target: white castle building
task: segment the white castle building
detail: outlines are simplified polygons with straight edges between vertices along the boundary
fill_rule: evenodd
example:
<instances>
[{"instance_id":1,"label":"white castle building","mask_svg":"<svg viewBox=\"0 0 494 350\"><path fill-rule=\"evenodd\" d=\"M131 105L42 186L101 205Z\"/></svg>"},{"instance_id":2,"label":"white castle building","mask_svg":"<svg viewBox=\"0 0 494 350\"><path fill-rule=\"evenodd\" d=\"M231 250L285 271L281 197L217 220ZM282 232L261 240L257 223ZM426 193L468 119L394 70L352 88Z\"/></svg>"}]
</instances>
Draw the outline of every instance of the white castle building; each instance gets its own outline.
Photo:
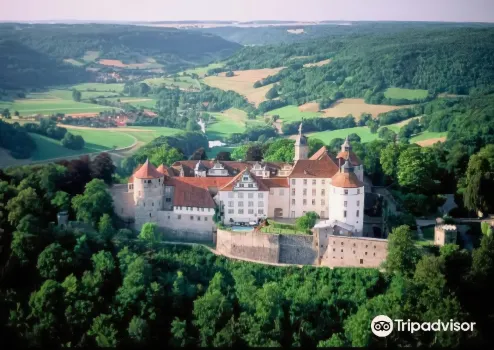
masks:
<instances>
[{"instance_id":1,"label":"white castle building","mask_svg":"<svg viewBox=\"0 0 494 350\"><path fill-rule=\"evenodd\" d=\"M336 156L330 155L324 146L309 158L308 138L302 134L302 123L295 144L295 155L293 163L225 161L206 160L202 161L178 161L170 167L161 165L157 169L147 161L130 177L127 185L116 185L111 189L116 213L123 219L133 223L135 230L139 230L145 222L154 222L165 230L173 231L178 237L182 234L198 237L212 234L215 227L213 217L216 213L222 222L226 225L257 223L263 218L297 218L311 211L315 212L322 218L317 227L329 227L336 224L350 236L363 236L364 212L364 198L363 167L361 161L355 154L347 138Z\"/></svg>"}]
</instances>

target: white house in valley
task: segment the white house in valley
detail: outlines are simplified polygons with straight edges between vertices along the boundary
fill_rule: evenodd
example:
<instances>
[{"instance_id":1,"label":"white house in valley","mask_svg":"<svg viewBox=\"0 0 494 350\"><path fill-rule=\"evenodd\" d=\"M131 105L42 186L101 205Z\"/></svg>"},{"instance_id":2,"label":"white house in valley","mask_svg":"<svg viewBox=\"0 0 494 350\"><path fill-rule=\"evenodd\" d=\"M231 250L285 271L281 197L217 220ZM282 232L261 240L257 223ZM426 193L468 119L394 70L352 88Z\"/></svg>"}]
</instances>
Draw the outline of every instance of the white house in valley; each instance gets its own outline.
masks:
<instances>
[{"instance_id":1,"label":"white house in valley","mask_svg":"<svg viewBox=\"0 0 494 350\"><path fill-rule=\"evenodd\" d=\"M316 212L321 218L319 227L331 226L338 221L351 236L363 236L364 198L363 168L362 163L352 150L348 139L344 142L339 153L333 157L324 146L309 158L308 138L302 134L302 123L295 144L295 155L293 163L269 162L204 160L198 161L179 161L169 167L161 165L157 169L147 161L130 177L128 185L115 185L111 190L114 200L115 212L123 219L134 223L135 230L139 230L145 222L156 222L159 227L172 231L178 236L182 234L210 237L215 227L213 217L216 212L225 225L251 224L265 218L297 218L310 211Z\"/></svg>"}]
</instances>

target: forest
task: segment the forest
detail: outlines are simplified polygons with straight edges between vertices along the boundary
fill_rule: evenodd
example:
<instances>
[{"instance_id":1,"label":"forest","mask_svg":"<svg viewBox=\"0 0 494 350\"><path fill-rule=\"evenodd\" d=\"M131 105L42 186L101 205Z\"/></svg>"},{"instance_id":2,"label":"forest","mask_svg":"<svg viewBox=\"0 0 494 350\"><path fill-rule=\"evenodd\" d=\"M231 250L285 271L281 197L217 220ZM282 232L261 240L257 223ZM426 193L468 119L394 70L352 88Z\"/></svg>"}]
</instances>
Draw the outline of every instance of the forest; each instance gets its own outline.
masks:
<instances>
[{"instance_id":1,"label":"forest","mask_svg":"<svg viewBox=\"0 0 494 350\"><path fill-rule=\"evenodd\" d=\"M63 24L52 25L46 24L16 24L2 23L0 29L0 88L11 88L44 87L51 85L73 84L79 82L90 81L92 77L85 66L93 63L94 57L80 66L64 63L64 59L82 59L88 51L95 52L102 58L120 60L124 63L143 63L147 57L152 57L168 71L173 72L227 57L241 46L210 34L173 29L104 24L77 24L73 25Z\"/></svg>"},{"instance_id":2,"label":"forest","mask_svg":"<svg viewBox=\"0 0 494 350\"><path fill-rule=\"evenodd\" d=\"M389 237L389 253L384 272L374 269L294 267L274 267L235 261L213 255L204 247L184 247L160 244L156 226L147 223L137 235L122 226L112 211L112 199L106 189L113 180L115 168L109 156L102 154L91 161L87 158L54 164L13 168L0 173L0 238L3 249L0 254L0 319L4 341L14 346L68 347L77 346L121 347L130 346L322 346L430 346L449 347L493 344L492 319L494 304L490 296L494 290L490 281L494 276L494 234L486 230L479 247L471 253L451 243L439 249L428 250L415 246L409 226L396 226ZM371 318L377 314L385 314L395 319L409 319L418 321L457 320L476 323L475 332L394 332L386 339L373 337L370 330ZM80 220L76 226L62 227L53 224L59 211L68 211L70 218Z\"/></svg>"}]
</instances>

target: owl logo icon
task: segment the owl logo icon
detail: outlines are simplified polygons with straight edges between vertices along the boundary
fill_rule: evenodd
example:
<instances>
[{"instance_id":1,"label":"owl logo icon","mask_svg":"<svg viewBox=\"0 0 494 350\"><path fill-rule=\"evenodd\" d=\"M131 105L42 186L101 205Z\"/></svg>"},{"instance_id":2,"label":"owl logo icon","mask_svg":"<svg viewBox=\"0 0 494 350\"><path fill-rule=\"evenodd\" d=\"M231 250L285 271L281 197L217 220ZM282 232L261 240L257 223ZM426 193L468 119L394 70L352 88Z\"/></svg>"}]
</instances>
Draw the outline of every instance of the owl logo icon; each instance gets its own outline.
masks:
<instances>
[{"instance_id":1,"label":"owl logo icon","mask_svg":"<svg viewBox=\"0 0 494 350\"><path fill-rule=\"evenodd\" d=\"M393 321L387 316L383 315L379 315L374 318L371 323L371 330L373 334L379 337L385 337L389 335L393 330Z\"/></svg>"}]
</instances>

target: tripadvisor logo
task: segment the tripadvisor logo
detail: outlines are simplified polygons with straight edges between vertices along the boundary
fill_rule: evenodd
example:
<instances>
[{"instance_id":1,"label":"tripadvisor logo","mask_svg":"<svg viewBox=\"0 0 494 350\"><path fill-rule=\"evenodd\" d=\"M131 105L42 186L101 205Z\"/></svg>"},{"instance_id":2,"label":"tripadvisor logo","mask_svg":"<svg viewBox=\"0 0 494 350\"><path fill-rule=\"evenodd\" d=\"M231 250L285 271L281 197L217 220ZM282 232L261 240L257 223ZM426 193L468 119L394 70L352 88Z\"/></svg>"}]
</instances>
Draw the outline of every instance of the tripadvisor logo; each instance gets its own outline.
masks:
<instances>
[{"instance_id":1,"label":"tripadvisor logo","mask_svg":"<svg viewBox=\"0 0 494 350\"><path fill-rule=\"evenodd\" d=\"M371 330L373 334L379 337L387 337L394 330L394 322L396 323L396 330L400 331L413 333L419 331L450 331L454 332L463 331L467 332L468 331L472 332L475 324L475 322L456 322L452 319L446 322L439 320L432 322L413 322L409 320L396 319L393 321L388 316L380 315L374 318L371 323Z\"/></svg>"}]
</instances>

